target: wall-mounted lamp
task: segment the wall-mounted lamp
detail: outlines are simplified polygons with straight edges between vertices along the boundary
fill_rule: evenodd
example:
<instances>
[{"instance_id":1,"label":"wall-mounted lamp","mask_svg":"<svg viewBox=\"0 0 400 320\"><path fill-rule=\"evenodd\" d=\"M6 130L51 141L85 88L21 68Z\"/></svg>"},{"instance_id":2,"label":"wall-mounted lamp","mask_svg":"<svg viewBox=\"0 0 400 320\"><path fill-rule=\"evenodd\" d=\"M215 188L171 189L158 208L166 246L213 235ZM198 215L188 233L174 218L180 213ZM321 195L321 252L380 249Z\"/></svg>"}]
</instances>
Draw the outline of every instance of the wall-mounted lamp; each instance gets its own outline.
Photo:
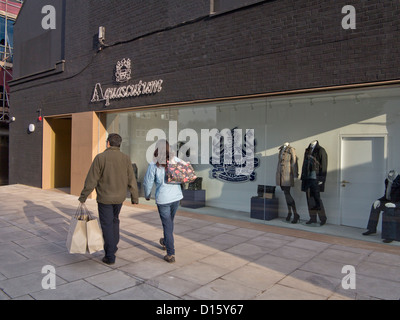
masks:
<instances>
[{"instance_id":1,"label":"wall-mounted lamp","mask_svg":"<svg viewBox=\"0 0 400 320\"><path fill-rule=\"evenodd\" d=\"M28 132L31 133L35 132L35 128L36 129L34 124L30 124L28 127Z\"/></svg>"}]
</instances>

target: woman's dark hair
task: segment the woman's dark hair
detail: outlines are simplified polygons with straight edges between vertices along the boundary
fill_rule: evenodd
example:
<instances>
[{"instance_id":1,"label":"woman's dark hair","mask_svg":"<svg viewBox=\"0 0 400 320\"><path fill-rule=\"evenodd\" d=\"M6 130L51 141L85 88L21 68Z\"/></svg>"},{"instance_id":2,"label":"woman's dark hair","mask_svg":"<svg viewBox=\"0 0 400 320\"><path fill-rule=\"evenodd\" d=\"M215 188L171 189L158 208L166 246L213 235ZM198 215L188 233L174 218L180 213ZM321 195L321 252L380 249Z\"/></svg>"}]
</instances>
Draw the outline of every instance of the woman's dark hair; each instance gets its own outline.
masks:
<instances>
[{"instance_id":1,"label":"woman's dark hair","mask_svg":"<svg viewBox=\"0 0 400 320\"><path fill-rule=\"evenodd\" d=\"M156 145L156 148L154 154L154 159L155 157L157 167L166 167L168 160L169 162L170 156L170 148L169 144L167 140L159 140Z\"/></svg>"},{"instance_id":2,"label":"woman's dark hair","mask_svg":"<svg viewBox=\"0 0 400 320\"><path fill-rule=\"evenodd\" d=\"M122 137L118 134L113 133L109 135L107 140L110 144L110 146L119 147L121 146L122 141Z\"/></svg>"}]
</instances>

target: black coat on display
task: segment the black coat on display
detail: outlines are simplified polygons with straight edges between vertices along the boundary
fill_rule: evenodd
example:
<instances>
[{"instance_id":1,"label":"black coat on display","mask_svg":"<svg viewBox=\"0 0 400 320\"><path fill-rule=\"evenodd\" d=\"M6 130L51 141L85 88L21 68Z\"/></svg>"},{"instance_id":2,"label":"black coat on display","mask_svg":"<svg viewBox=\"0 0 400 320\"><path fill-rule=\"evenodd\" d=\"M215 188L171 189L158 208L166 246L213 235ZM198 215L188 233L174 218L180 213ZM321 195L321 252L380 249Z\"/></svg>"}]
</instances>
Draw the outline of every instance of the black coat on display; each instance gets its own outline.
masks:
<instances>
[{"instance_id":1,"label":"black coat on display","mask_svg":"<svg viewBox=\"0 0 400 320\"><path fill-rule=\"evenodd\" d=\"M302 168L302 173L301 177L302 183L302 191L307 191L309 185L306 181L310 179L311 172L315 171L317 180L319 184L319 191L324 193L325 188L325 184L327 173L328 157L326 152L324 148L320 146L318 140L314 148L312 148L311 143L305 151L304 160Z\"/></svg>"},{"instance_id":2,"label":"black coat on display","mask_svg":"<svg viewBox=\"0 0 400 320\"><path fill-rule=\"evenodd\" d=\"M386 198L386 192L388 184L388 179L385 179L385 191L384 195L381 198L377 199L381 201L388 202L396 203L400 202L400 176L399 174L393 182L391 189L390 196L390 200Z\"/></svg>"}]
</instances>

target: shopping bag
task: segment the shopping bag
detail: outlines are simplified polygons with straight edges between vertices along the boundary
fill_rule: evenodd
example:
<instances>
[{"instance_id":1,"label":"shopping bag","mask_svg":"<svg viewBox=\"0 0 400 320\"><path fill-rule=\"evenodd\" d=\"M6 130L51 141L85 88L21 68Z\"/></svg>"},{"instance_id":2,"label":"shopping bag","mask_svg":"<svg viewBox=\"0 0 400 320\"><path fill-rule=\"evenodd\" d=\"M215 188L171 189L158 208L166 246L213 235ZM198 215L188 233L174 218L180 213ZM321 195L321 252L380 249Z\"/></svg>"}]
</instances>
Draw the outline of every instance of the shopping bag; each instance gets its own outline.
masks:
<instances>
[{"instance_id":1,"label":"shopping bag","mask_svg":"<svg viewBox=\"0 0 400 320\"><path fill-rule=\"evenodd\" d=\"M179 161L181 162L173 163L167 162L167 164L165 170L166 183L173 184L190 183L196 180L197 177L193 168L189 162Z\"/></svg>"},{"instance_id":2,"label":"shopping bag","mask_svg":"<svg viewBox=\"0 0 400 320\"><path fill-rule=\"evenodd\" d=\"M86 227L88 217L85 213L84 209L81 203L75 215L71 220L69 231L67 237L66 245L69 253L73 254L77 253L78 254L85 254L87 250L87 225Z\"/></svg>"},{"instance_id":3,"label":"shopping bag","mask_svg":"<svg viewBox=\"0 0 400 320\"><path fill-rule=\"evenodd\" d=\"M90 254L100 251L104 249L104 242L103 235L98 219L89 214L89 219L87 223L86 224L87 238L87 242L88 250Z\"/></svg>"}]
</instances>

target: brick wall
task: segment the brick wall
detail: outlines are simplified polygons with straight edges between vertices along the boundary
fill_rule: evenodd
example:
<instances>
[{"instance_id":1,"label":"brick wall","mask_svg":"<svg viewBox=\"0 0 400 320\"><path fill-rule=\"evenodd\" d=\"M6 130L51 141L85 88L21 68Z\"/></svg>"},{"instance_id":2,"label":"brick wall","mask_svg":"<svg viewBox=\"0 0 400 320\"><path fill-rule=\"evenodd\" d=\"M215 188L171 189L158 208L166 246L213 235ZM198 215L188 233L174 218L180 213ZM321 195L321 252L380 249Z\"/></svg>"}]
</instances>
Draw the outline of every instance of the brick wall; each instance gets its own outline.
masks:
<instances>
[{"instance_id":1,"label":"brick wall","mask_svg":"<svg viewBox=\"0 0 400 320\"><path fill-rule=\"evenodd\" d=\"M36 110L40 105L44 116L87 111L104 111L104 103L90 103L95 83L100 83L105 87L114 85L113 74L116 62L123 58L132 58L132 81L164 79L162 92L154 95L113 101L108 109L131 107L274 92L290 90L382 81L400 79L400 21L400 2L383 0L373 1L338 0L334 1L300 0L284 0L266 1L243 9L209 17L209 0L175 0L161 1L151 0L143 2L121 0L66 1L65 72L58 75L13 86L11 95L12 113L18 120L10 126L10 182L41 186L41 123L35 134L27 135L26 128L36 117ZM357 30L345 30L341 27L342 7L351 4L357 9ZM96 53L96 38L99 25L106 26L106 44L120 43ZM26 41L23 34L15 34L15 41ZM18 23L29 23L29 15L25 15ZM27 1L32 7L36 1Z\"/></svg>"}]
</instances>

